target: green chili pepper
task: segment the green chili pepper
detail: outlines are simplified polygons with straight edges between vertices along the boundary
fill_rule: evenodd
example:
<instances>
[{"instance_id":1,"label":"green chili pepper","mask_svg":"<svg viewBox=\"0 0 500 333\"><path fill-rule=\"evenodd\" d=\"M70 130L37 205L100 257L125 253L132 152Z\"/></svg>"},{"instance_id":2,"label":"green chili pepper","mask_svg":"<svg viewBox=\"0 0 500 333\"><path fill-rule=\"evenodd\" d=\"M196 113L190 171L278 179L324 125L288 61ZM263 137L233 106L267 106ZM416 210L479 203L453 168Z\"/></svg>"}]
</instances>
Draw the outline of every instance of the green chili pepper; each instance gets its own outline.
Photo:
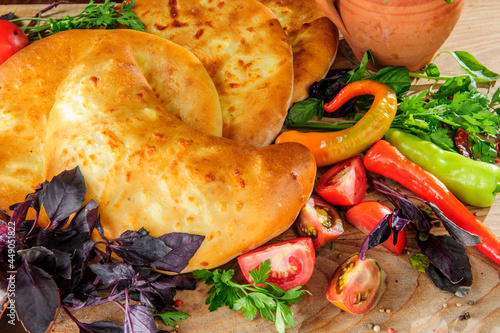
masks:
<instances>
[{"instance_id":1,"label":"green chili pepper","mask_svg":"<svg viewBox=\"0 0 500 333\"><path fill-rule=\"evenodd\" d=\"M390 128L385 135L385 139L400 150L408 159L434 175L443 182L450 191L458 198L465 203L480 207L489 207L493 202L497 193L500 192L500 168L495 165L488 163L474 160L453 152L443 150L429 141L420 138L416 136L395 128Z\"/></svg>"}]
</instances>

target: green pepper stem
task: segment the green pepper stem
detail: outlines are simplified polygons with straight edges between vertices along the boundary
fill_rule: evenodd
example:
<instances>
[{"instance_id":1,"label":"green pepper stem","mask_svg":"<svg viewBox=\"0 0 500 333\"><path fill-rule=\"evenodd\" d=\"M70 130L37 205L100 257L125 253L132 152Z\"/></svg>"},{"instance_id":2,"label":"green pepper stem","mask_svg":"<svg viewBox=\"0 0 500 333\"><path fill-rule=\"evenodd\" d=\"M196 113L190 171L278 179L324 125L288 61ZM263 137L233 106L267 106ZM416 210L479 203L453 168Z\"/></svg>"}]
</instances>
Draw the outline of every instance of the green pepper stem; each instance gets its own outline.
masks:
<instances>
[{"instance_id":1,"label":"green pepper stem","mask_svg":"<svg viewBox=\"0 0 500 333\"><path fill-rule=\"evenodd\" d=\"M499 193L500 191L500 182L498 182L494 191L492 192L495 193Z\"/></svg>"}]
</instances>

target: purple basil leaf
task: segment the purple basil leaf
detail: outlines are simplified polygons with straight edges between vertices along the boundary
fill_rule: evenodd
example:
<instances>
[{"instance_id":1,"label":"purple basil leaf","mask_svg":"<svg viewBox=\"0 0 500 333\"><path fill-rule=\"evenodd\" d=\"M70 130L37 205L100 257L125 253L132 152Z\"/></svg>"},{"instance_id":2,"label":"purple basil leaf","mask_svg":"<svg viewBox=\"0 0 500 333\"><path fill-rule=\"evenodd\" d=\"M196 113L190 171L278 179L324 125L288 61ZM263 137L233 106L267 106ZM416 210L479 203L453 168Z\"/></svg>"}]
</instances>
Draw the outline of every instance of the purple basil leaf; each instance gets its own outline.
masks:
<instances>
[{"instance_id":1,"label":"purple basil leaf","mask_svg":"<svg viewBox=\"0 0 500 333\"><path fill-rule=\"evenodd\" d=\"M11 217L11 221L15 224L16 229L18 229L25 220L29 209L35 199L33 195L28 195L24 202L20 203L14 210Z\"/></svg>"},{"instance_id":2,"label":"purple basil leaf","mask_svg":"<svg viewBox=\"0 0 500 333\"><path fill-rule=\"evenodd\" d=\"M23 324L27 331L34 333L45 333L55 319L59 305L59 298L58 287L52 278L43 270L24 261L17 270L16 279L16 290L15 297L16 311L19 319Z\"/></svg>"},{"instance_id":3,"label":"purple basil leaf","mask_svg":"<svg viewBox=\"0 0 500 333\"><path fill-rule=\"evenodd\" d=\"M399 232L405 228L410 222L411 224L411 220L404 218L399 216L400 212L400 209L396 208L393 212L391 220L391 227L393 235L393 245L396 245L398 240L398 236Z\"/></svg>"},{"instance_id":4,"label":"purple basil leaf","mask_svg":"<svg viewBox=\"0 0 500 333\"><path fill-rule=\"evenodd\" d=\"M158 330L153 316L149 309L142 305L132 305L128 302L126 302L125 310L124 333L146 333L157 332Z\"/></svg>"},{"instance_id":5,"label":"purple basil leaf","mask_svg":"<svg viewBox=\"0 0 500 333\"><path fill-rule=\"evenodd\" d=\"M49 274L53 276L59 276L67 279L71 279L71 254L55 249L50 250L44 247L36 246L27 249L19 250L18 253L29 263L42 269Z\"/></svg>"},{"instance_id":6,"label":"purple basil leaf","mask_svg":"<svg viewBox=\"0 0 500 333\"><path fill-rule=\"evenodd\" d=\"M131 265L124 263L108 263L104 264L96 263L88 266L101 280L104 285L109 285L114 284L123 280L132 280L136 275Z\"/></svg>"},{"instance_id":7,"label":"purple basil leaf","mask_svg":"<svg viewBox=\"0 0 500 333\"><path fill-rule=\"evenodd\" d=\"M417 243L419 247L429 260L431 264L435 266L449 281L455 284L461 281L465 276L462 268L450 251L448 244L441 241L442 237L438 237L428 233L428 238L424 241L417 237Z\"/></svg>"},{"instance_id":8,"label":"purple basil leaf","mask_svg":"<svg viewBox=\"0 0 500 333\"><path fill-rule=\"evenodd\" d=\"M72 276L72 271L71 254L67 252L61 251L57 249L52 249L52 251L56 257L57 261L57 265L55 275L69 280Z\"/></svg>"},{"instance_id":9,"label":"purple basil leaf","mask_svg":"<svg viewBox=\"0 0 500 333\"><path fill-rule=\"evenodd\" d=\"M98 218L98 205L94 200L90 200L85 206L81 208L71 221L69 225L66 229L71 230L75 230L81 232L87 232L91 233L95 227L95 222Z\"/></svg>"},{"instance_id":10,"label":"purple basil leaf","mask_svg":"<svg viewBox=\"0 0 500 333\"><path fill-rule=\"evenodd\" d=\"M174 298L176 294L176 290L172 288L171 289L157 290L151 287L146 287L135 290L137 291L130 292L130 298L139 302L148 308L153 310L158 313L163 312L165 308L174 304Z\"/></svg>"},{"instance_id":11,"label":"purple basil leaf","mask_svg":"<svg viewBox=\"0 0 500 333\"><path fill-rule=\"evenodd\" d=\"M419 231L424 232L429 232L432 226L430 218L428 214L424 212L424 211L411 201L405 198L397 197L396 199L401 210L401 217L408 219L413 221Z\"/></svg>"},{"instance_id":12,"label":"purple basil leaf","mask_svg":"<svg viewBox=\"0 0 500 333\"><path fill-rule=\"evenodd\" d=\"M94 285L87 281L83 281L73 288L73 292L66 294L61 296L63 300L62 302L67 306L78 308L89 306L97 305L101 303L101 298L99 293Z\"/></svg>"},{"instance_id":13,"label":"purple basil leaf","mask_svg":"<svg viewBox=\"0 0 500 333\"><path fill-rule=\"evenodd\" d=\"M188 265L189 261L196 252L202 243L205 237L203 236L184 233L171 233L157 237L162 241L170 248L173 249L167 255L152 264L153 267L160 270L169 271L179 273Z\"/></svg>"},{"instance_id":14,"label":"purple basil leaf","mask_svg":"<svg viewBox=\"0 0 500 333\"><path fill-rule=\"evenodd\" d=\"M3 222L7 223L12 220L11 219L9 215L8 214L7 215L5 211L0 209L0 221Z\"/></svg>"},{"instance_id":15,"label":"purple basil leaf","mask_svg":"<svg viewBox=\"0 0 500 333\"><path fill-rule=\"evenodd\" d=\"M76 250L80 248L90 238L90 234L87 232L80 232L76 230L71 230L61 229L63 230L55 231L52 233L48 233L47 237L50 237L45 240L45 247L52 249L58 249L65 252L72 253ZM44 231L50 231L49 229Z\"/></svg>"},{"instance_id":16,"label":"purple basil leaf","mask_svg":"<svg viewBox=\"0 0 500 333\"><path fill-rule=\"evenodd\" d=\"M115 240L119 245L110 244L109 248L115 252L120 257L124 260L132 264L141 265L149 264L163 258L171 249L166 246L164 242L147 234L139 233L131 234L134 232L127 232L127 235L121 235L119 239Z\"/></svg>"},{"instance_id":17,"label":"purple basil leaf","mask_svg":"<svg viewBox=\"0 0 500 333\"><path fill-rule=\"evenodd\" d=\"M71 170L67 170L54 177L46 186L43 191L44 192L41 199L47 215L54 225L55 229L72 214L78 211L81 207L84 201L86 190L84 178L78 167Z\"/></svg>"},{"instance_id":18,"label":"purple basil leaf","mask_svg":"<svg viewBox=\"0 0 500 333\"><path fill-rule=\"evenodd\" d=\"M37 246L26 249L20 250L17 252L23 257L26 262L43 270L50 275L54 275L57 268L57 259L54 253L48 249L44 247L40 246Z\"/></svg>"},{"instance_id":19,"label":"purple basil leaf","mask_svg":"<svg viewBox=\"0 0 500 333\"><path fill-rule=\"evenodd\" d=\"M401 211L398 215L406 219L413 221L416 225L417 229L422 232L429 232L432 226L430 217L421 209L415 204L409 200L403 195L393 189L389 186L373 178L369 177L370 180L374 189L386 196L389 200L394 206L399 208Z\"/></svg>"},{"instance_id":20,"label":"purple basil leaf","mask_svg":"<svg viewBox=\"0 0 500 333\"><path fill-rule=\"evenodd\" d=\"M100 221L100 220L99 216L94 222L94 226L96 230L97 230L99 235L103 240L107 241L107 237L104 234L104 229Z\"/></svg>"},{"instance_id":21,"label":"purple basil leaf","mask_svg":"<svg viewBox=\"0 0 500 333\"><path fill-rule=\"evenodd\" d=\"M87 240L87 241L83 243L81 247L75 251L73 258L74 273L72 281L76 284L82 279L87 267L89 261L93 252L94 246L97 243L91 240Z\"/></svg>"},{"instance_id":22,"label":"purple basil leaf","mask_svg":"<svg viewBox=\"0 0 500 333\"><path fill-rule=\"evenodd\" d=\"M359 258L363 261L365 258L365 254L367 250L385 242L389 238L391 234L391 228L390 224L391 214L387 214L373 229L367 236L363 242L360 249L359 254Z\"/></svg>"},{"instance_id":23,"label":"purple basil leaf","mask_svg":"<svg viewBox=\"0 0 500 333\"><path fill-rule=\"evenodd\" d=\"M80 329L80 333L123 333L124 331L124 327L118 325L110 321L96 321L98 322L90 323L79 323Z\"/></svg>"},{"instance_id":24,"label":"purple basil leaf","mask_svg":"<svg viewBox=\"0 0 500 333\"><path fill-rule=\"evenodd\" d=\"M159 290L164 289L173 288L185 290L194 290L196 286L196 279L188 277L184 275L177 275L173 276L165 275L161 275L159 278L152 282L151 281L151 286Z\"/></svg>"},{"instance_id":25,"label":"purple basil leaf","mask_svg":"<svg viewBox=\"0 0 500 333\"><path fill-rule=\"evenodd\" d=\"M470 262L464 247L449 236L437 236L444 245L445 243L451 254L459 264L464 274L464 278L460 282L455 284L450 282L440 271L440 270L431 264L428 270L428 275L436 286L440 289L444 291L450 292L460 297L464 297L470 290L473 280Z\"/></svg>"},{"instance_id":26,"label":"purple basil leaf","mask_svg":"<svg viewBox=\"0 0 500 333\"><path fill-rule=\"evenodd\" d=\"M425 202L434 212L443 224L445 228L452 237L458 242L463 245L468 246L472 246L477 245L482 243L481 239L476 235L469 232L459 227L453 222L445 216L441 210L435 204L431 202Z\"/></svg>"}]
</instances>

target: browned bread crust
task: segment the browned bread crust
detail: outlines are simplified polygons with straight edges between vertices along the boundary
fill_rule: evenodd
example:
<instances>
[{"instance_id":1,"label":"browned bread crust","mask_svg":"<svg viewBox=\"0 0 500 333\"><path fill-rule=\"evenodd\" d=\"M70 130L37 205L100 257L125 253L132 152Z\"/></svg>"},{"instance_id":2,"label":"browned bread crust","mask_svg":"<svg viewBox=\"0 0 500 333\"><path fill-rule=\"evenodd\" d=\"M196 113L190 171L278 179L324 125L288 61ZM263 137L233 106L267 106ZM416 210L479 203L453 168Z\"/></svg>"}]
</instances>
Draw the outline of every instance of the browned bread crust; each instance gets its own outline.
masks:
<instances>
[{"instance_id":1,"label":"browned bread crust","mask_svg":"<svg viewBox=\"0 0 500 333\"><path fill-rule=\"evenodd\" d=\"M20 51L0 66L0 145L2 149L0 156L0 209L8 210L9 205L22 201L27 193L33 192L35 186L43 181L42 149L45 139L45 130L49 113L54 103L56 91L60 83L97 42L106 36L118 39L130 45L137 65L165 108L189 124L209 134L222 136L222 120L218 96L212 81L203 66L196 57L184 48L150 34L129 30L75 30L60 33L32 44Z\"/></svg>"},{"instance_id":2,"label":"browned bread crust","mask_svg":"<svg viewBox=\"0 0 500 333\"><path fill-rule=\"evenodd\" d=\"M115 238L127 229L136 230L143 227L156 237L169 232L186 232L206 236L205 240L185 270L216 267L243 253L264 243L289 228L312 191L316 170L314 158L307 148L299 144L283 144L260 147L239 144L229 139L207 135L187 125L169 113L156 96L136 64L131 46L116 38L107 38L95 44L86 57L74 66L58 88L55 102L49 117L44 148L45 178L49 179L63 170L79 166L86 180L88 200L92 198L99 203L102 223L108 238Z\"/></svg>"},{"instance_id":3,"label":"browned bread crust","mask_svg":"<svg viewBox=\"0 0 500 333\"><path fill-rule=\"evenodd\" d=\"M339 32L337 28L323 13L319 8L315 1L305 0L258 0L262 3L269 7L275 14L290 40L293 52L294 84L292 104L308 97L308 89L311 84L323 78L328 71L336 57L339 41Z\"/></svg>"},{"instance_id":4,"label":"browned bread crust","mask_svg":"<svg viewBox=\"0 0 500 333\"><path fill-rule=\"evenodd\" d=\"M293 58L289 40L276 17L269 8L254 0L209 1L187 0L170 1L160 0L137 0L133 10L144 24L147 31L182 45L194 53L205 66L213 80L220 97L224 125L223 136L242 143L260 146L270 144L280 131L290 105L293 85Z\"/></svg>"}]
</instances>

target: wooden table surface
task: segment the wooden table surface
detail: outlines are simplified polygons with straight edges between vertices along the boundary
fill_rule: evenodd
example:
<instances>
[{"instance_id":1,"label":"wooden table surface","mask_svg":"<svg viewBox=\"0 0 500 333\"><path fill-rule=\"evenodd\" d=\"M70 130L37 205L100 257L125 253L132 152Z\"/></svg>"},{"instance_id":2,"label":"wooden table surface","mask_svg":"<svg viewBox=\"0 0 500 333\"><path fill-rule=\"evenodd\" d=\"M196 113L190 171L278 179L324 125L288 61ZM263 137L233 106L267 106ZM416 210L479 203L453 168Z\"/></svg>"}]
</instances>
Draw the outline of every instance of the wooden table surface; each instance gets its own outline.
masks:
<instances>
[{"instance_id":1,"label":"wooden table surface","mask_svg":"<svg viewBox=\"0 0 500 333\"><path fill-rule=\"evenodd\" d=\"M381 246L369 250L369 256L377 260L386 274L385 291L380 300L373 310L364 315L350 315L330 304L325 297L326 287L335 269L351 254L358 251L364 236L347 223L344 235L336 242L334 251L328 248L320 248L313 276L305 286L312 294L291 308L295 314L295 327L287 332L369 332L368 323L380 325L381 332L386 332L387 328L393 328L398 332L500 332L500 267L492 262L473 248L468 248L474 277L472 289L466 297L460 298L437 289L425 274L420 274L413 270L408 260L409 255L396 256ZM500 73L500 30L498 26L500 14L500 0L467 0L462 15L453 33L443 46L442 50L470 52L490 70ZM241 312L234 312L224 307L211 314L204 303L206 296L206 286L200 282L195 291L178 292L178 298L184 300L180 310L190 314L190 318L181 322L177 332L274 332L274 324L260 318L249 322ZM121 323L123 314L115 305L111 304L73 312L81 321L111 320ZM490 208L481 209L469 208L500 238L500 195ZM0 15L13 10L18 16L32 15L45 6L41 5L0 5ZM453 74L463 73L461 68L456 65L450 56L441 56L437 62L442 72ZM53 332L78 332L77 327L61 312ZM63 14L80 12L84 5L60 5L54 13ZM409 236L408 247L410 254L418 250L415 243ZM295 237L295 232L293 228L279 237L285 239ZM334 65L341 66L345 60L340 53ZM471 318L460 321L460 316L468 312ZM368 194L367 199L379 199L373 194ZM492 95L498 84L487 92ZM14 0L8 3L21 3ZM391 309L383 312L379 309Z\"/></svg>"}]
</instances>

